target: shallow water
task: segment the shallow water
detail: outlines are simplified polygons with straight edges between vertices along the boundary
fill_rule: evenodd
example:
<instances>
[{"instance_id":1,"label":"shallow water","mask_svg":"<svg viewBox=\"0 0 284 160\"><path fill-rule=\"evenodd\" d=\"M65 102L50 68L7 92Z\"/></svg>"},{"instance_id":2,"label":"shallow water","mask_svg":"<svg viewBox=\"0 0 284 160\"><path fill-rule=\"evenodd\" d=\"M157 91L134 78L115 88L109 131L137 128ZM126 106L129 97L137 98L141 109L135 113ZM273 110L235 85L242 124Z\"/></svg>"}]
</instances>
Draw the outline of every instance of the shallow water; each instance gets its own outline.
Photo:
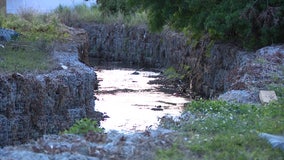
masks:
<instances>
[{"instance_id":1,"label":"shallow water","mask_svg":"<svg viewBox=\"0 0 284 160\"><path fill-rule=\"evenodd\" d=\"M123 68L117 68L113 69L100 69L95 71L97 74L99 82L99 88L96 92L95 96L97 97L95 108L98 111L105 113L110 117L100 123L107 131L112 130L117 130L124 133L142 131L149 127L155 129L159 123L158 118L168 114L175 116L179 116L182 111L184 103L188 102L189 100L185 98L176 96L158 91L159 84L148 84L149 81L156 79L159 73L148 71L138 71L139 75L134 75L135 69ZM159 111L151 110L153 109L159 109Z\"/></svg>"}]
</instances>

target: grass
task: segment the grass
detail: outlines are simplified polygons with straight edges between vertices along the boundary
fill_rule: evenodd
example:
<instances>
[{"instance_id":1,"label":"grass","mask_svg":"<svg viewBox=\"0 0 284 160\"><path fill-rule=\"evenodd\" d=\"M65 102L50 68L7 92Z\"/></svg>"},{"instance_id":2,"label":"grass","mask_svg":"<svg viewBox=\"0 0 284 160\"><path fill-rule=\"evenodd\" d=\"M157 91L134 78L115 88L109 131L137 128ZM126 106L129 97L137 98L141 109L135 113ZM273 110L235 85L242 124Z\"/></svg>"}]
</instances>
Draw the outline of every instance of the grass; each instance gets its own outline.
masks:
<instances>
[{"instance_id":1,"label":"grass","mask_svg":"<svg viewBox=\"0 0 284 160\"><path fill-rule=\"evenodd\" d=\"M20 46L20 48L18 43L16 48L12 46L7 45L4 49L0 48L0 73L6 73L17 72L21 73L30 72L40 72L45 71L51 68L52 64L51 60L48 61L48 59L51 59L49 54L48 53L38 49L32 47L22 46Z\"/></svg>"},{"instance_id":2,"label":"grass","mask_svg":"<svg viewBox=\"0 0 284 160\"><path fill-rule=\"evenodd\" d=\"M45 71L53 67L53 63L50 54L52 50L52 46L54 42L68 37L66 33L61 32L62 25L58 20L55 14L39 14L35 11L30 10L25 12L24 10L18 15L4 15L2 12L0 15L0 23L3 28L13 29L21 34L16 38L9 42L5 42L5 48L0 48L0 73L18 72L22 73L27 72L32 72Z\"/></svg>"},{"instance_id":3,"label":"grass","mask_svg":"<svg viewBox=\"0 0 284 160\"><path fill-rule=\"evenodd\" d=\"M232 160L247 159L257 159L264 160L271 159L278 160L283 159L284 156L284 152L279 149L273 148L264 140L258 137L258 132L263 132L282 135L284 134L284 102L283 97L280 97L279 101L267 105L259 106L243 104L232 104L221 101L210 101L208 100L194 101L186 106L186 110L195 116L185 122L177 123L173 123L171 127L183 133L183 136L189 137L189 141L178 143L187 149L187 152L190 151L190 156L184 156L176 159L228 159ZM170 157L180 156L181 152L172 152L176 150L176 145L168 150L160 150L157 154L157 159L174 159ZM169 153L175 154L168 156L164 157Z\"/></svg>"},{"instance_id":4,"label":"grass","mask_svg":"<svg viewBox=\"0 0 284 160\"><path fill-rule=\"evenodd\" d=\"M85 5L79 5L72 8L71 8L60 6L55 10L55 14L58 16L62 23L66 24L70 26L76 25L79 22L94 22L108 24L114 24L118 23L128 25L126 26L131 26L142 25L147 23L147 16L145 12L137 12L133 14L129 15L124 15L123 13L119 12L115 14L106 15L101 12L97 6L89 7Z\"/></svg>"}]
</instances>

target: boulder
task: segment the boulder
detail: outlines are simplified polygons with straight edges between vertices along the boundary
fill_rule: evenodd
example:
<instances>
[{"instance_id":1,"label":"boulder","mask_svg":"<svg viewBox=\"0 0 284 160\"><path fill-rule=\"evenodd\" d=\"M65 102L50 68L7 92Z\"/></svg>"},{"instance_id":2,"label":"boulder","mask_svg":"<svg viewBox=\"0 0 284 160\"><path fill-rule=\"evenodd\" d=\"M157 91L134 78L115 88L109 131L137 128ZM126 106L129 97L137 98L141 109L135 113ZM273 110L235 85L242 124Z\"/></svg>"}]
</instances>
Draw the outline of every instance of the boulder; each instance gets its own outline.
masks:
<instances>
[{"instance_id":1,"label":"boulder","mask_svg":"<svg viewBox=\"0 0 284 160\"><path fill-rule=\"evenodd\" d=\"M2 28L0 28L0 41L10 41L11 39L19 36L19 33L18 33L14 30Z\"/></svg>"},{"instance_id":2,"label":"boulder","mask_svg":"<svg viewBox=\"0 0 284 160\"><path fill-rule=\"evenodd\" d=\"M225 92L226 93L220 95L218 98L218 100L222 100L227 102L238 103L244 103L253 104L258 103L257 95L256 93L245 90L232 90Z\"/></svg>"},{"instance_id":3,"label":"boulder","mask_svg":"<svg viewBox=\"0 0 284 160\"><path fill-rule=\"evenodd\" d=\"M277 100L277 97L275 91L273 91L261 90L259 93L259 98L262 104L266 104L272 101Z\"/></svg>"}]
</instances>

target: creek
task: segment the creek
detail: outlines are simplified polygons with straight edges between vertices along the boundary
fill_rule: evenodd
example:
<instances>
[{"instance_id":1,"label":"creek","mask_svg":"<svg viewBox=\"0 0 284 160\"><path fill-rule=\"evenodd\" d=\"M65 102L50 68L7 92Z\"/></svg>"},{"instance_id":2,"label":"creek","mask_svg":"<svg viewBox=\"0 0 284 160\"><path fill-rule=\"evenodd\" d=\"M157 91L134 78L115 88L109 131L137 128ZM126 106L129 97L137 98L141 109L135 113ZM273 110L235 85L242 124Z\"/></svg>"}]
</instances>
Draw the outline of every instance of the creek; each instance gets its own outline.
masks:
<instances>
[{"instance_id":1,"label":"creek","mask_svg":"<svg viewBox=\"0 0 284 160\"><path fill-rule=\"evenodd\" d=\"M99 86L95 93L96 98L95 105L96 110L105 114L110 117L101 122L101 126L107 131L112 130L116 130L123 133L132 133L146 130L147 128L156 129L158 126L160 118L166 115L175 116L179 116L183 110L183 107L185 103L189 102L189 99L179 96L176 94L164 92L158 89L164 84L148 83L152 82L160 77L160 73L146 69L136 69L137 67L122 66L121 64L112 62L110 63L99 64L92 62L99 82Z\"/></svg>"}]
</instances>

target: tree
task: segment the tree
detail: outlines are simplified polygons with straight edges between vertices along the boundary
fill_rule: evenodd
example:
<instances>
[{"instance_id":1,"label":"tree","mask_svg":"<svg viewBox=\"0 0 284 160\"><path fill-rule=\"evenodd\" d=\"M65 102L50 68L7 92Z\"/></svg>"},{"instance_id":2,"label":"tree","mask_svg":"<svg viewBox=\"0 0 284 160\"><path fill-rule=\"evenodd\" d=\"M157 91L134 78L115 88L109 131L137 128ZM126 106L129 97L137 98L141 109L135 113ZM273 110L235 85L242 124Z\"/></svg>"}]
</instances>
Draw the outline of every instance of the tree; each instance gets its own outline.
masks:
<instances>
[{"instance_id":1,"label":"tree","mask_svg":"<svg viewBox=\"0 0 284 160\"><path fill-rule=\"evenodd\" d=\"M119 12L124 13L122 14L127 14L133 11L128 5L127 0L97 0L97 4L98 4L100 9L103 13L104 14L115 14Z\"/></svg>"},{"instance_id":2,"label":"tree","mask_svg":"<svg viewBox=\"0 0 284 160\"><path fill-rule=\"evenodd\" d=\"M166 25L178 30L185 30L197 35L208 33L213 39L236 41L242 41L250 45L246 47L257 47L277 43L284 43L284 0L154 0L156 1L148 0L141 0L138 2L134 0L128 0L128 3L133 6L142 8L147 10L148 14L150 29L154 31L159 31Z\"/></svg>"}]
</instances>

